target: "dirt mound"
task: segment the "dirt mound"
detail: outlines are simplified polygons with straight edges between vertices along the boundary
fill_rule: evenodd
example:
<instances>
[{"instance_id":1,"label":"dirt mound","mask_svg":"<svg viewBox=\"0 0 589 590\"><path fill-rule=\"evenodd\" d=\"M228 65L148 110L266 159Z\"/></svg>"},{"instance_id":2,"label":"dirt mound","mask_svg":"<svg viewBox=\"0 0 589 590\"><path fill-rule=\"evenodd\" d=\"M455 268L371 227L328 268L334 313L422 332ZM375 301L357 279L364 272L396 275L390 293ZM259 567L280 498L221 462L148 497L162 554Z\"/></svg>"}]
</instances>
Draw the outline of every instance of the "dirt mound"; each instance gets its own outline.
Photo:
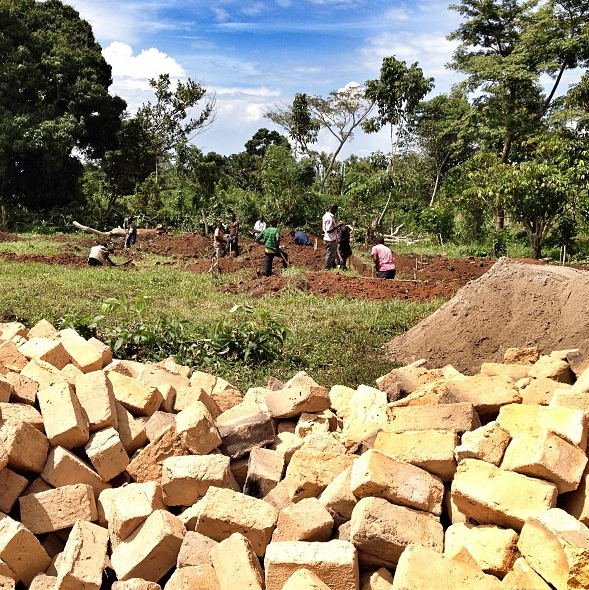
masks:
<instances>
[{"instance_id":1,"label":"dirt mound","mask_svg":"<svg viewBox=\"0 0 589 590\"><path fill-rule=\"evenodd\" d=\"M8 233L4 232L0 232L0 242L9 242L18 241L22 238L13 234Z\"/></svg>"},{"instance_id":2,"label":"dirt mound","mask_svg":"<svg viewBox=\"0 0 589 590\"><path fill-rule=\"evenodd\" d=\"M430 366L442 366L450 363L459 370L468 374L476 373L483 362L501 362L506 349L515 346L536 346L544 353L560 349L579 348L582 355L589 356L589 309L586 304L589 297L589 274L586 270L544 265L533 265L501 258L486 274L462 287L453 298L434 313L407 332L386 345L387 354L394 362L407 363L424 357Z\"/></svg>"}]
</instances>

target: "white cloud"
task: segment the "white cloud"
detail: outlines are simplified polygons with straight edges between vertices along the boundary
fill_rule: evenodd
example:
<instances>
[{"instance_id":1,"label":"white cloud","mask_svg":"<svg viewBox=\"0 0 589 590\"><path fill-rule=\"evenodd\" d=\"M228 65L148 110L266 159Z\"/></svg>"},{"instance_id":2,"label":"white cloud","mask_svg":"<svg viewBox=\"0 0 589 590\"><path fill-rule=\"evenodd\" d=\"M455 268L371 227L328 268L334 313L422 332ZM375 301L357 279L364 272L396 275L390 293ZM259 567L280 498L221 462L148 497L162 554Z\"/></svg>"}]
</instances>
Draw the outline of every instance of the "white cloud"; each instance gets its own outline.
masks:
<instances>
[{"instance_id":1,"label":"white cloud","mask_svg":"<svg viewBox=\"0 0 589 590\"><path fill-rule=\"evenodd\" d=\"M410 13L404 8L399 7L388 10L385 14L384 18L389 21L397 23L404 22L408 22L410 19Z\"/></svg>"},{"instance_id":2,"label":"white cloud","mask_svg":"<svg viewBox=\"0 0 589 590\"><path fill-rule=\"evenodd\" d=\"M216 20L223 23L228 21L230 18L229 12L225 9L220 7L213 7L212 10L215 15Z\"/></svg>"},{"instance_id":3,"label":"white cloud","mask_svg":"<svg viewBox=\"0 0 589 590\"><path fill-rule=\"evenodd\" d=\"M249 16L256 16L262 13L266 5L262 2L254 2L254 3L241 9L242 14Z\"/></svg>"},{"instance_id":4,"label":"white cloud","mask_svg":"<svg viewBox=\"0 0 589 590\"><path fill-rule=\"evenodd\" d=\"M263 97L274 98L280 96L280 90L272 90L265 87L252 88L230 87L216 87L214 90L218 96L229 95L248 96Z\"/></svg>"},{"instance_id":5,"label":"white cloud","mask_svg":"<svg viewBox=\"0 0 589 590\"><path fill-rule=\"evenodd\" d=\"M181 78L187 76L181 65L173 58L155 48L144 49L138 55L133 55L133 50L131 46L127 44L119 42L113 42L103 50L103 54L108 63L112 66L113 77L129 77L135 79L148 79L156 77L163 73L167 73L173 78Z\"/></svg>"}]
</instances>

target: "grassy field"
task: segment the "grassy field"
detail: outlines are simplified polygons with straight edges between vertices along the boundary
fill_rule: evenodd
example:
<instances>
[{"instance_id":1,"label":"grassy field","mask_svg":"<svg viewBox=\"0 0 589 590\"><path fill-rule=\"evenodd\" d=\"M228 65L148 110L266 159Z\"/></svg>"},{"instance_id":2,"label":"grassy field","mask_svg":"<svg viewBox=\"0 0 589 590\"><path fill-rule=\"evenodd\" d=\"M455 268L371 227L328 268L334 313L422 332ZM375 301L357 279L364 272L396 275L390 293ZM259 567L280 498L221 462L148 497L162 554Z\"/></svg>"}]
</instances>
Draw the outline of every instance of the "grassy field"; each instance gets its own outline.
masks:
<instances>
[{"instance_id":1,"label":"grassy field","mask_svg":"<svg viewBox=\"0 0 589 590\"><path fill-rule=\"evenodd\" d=\"M44 317L58 327L63 316L88 317L99 314L102 303L113 297L146 297L145 322L154 321L162 317L185 320L194 334L206 336L217 321L230 317L229 310L237 303L270 313L290 330L282 355L270 363L256 366L222 363L215 367L216 372L244 391L251 386L265 385L271 375L284 380L300 370L305 370L321 384L328 386L338 383L354 387L360 384L374 385L375 379L391 370L392 364L383 358L382 345L433 312L443 302L413 303L397 301L362 301L341 297L325 299L298 292L287 293L279 297L256 298L249 296L223 293L224 286L238 279L240 275L226 275L214 279L210 275L189 273L161 263L155 258L138 270L126 271L114 268L94 269L85 267L77 269L34 263L0 263L0 313L6 318L14 316L30 327ZM23 247L31 251L38 248L16 242L0 244L0 250L13 252ZM98 336L116 323L116 318L107 316L100 326ZM42 248L45 254L52 245L49 241Z\"/></svg>"}]
</instances>

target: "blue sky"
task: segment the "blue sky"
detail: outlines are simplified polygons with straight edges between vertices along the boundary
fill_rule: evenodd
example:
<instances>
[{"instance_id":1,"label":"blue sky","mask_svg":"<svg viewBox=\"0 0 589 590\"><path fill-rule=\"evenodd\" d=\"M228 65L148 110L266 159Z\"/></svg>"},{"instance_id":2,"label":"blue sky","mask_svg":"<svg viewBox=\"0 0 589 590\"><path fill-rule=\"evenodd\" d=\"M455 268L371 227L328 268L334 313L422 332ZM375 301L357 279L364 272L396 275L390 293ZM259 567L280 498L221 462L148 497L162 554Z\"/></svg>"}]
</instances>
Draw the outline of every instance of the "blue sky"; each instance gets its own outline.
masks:
<instances>
[{"instance_id":1,"label":"blue sky","mask_svg":"<svg viewBox=\"0 0 589 590\"><path fill-rule=\"evenodd\" d=\"M106 58L113 68L114 83L110 91L126 99L130 113L144 102L154 100L147 81L166 71L176 79L192 78L216 93L217 113L215 122L207 131L195 138L195 142L204 152L215 151L226 155L243 151L245 142L261 127L275 128L263 115L265 109L281 103L290 104L296 92L325 96L350 82L362 83L378 76L383 57L392 55L410 64L417 60L426 75L435 77L436 87L433 93L446 92L459 79L456 73L445 68L455 46L445 38L459 23L459 14L448 9L448 2L432 0L405 2L394 0L154 0L67 0L91 25ZM388 151L387 132L368 136L359 131L344 153L365 156L376 150ZM330 138L325 134L320 136L318 149L333 150Z\"/></svg>"}]
</instances>

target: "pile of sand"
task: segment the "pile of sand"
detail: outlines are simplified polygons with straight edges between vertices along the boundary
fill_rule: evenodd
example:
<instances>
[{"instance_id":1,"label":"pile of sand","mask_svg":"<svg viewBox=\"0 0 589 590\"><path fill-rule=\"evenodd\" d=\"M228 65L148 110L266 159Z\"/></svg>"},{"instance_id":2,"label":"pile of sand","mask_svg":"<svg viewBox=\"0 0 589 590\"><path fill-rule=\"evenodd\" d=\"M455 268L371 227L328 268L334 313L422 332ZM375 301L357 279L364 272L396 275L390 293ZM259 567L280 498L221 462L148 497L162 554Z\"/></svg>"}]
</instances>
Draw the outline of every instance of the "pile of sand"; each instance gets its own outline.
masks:
<instances>
[{"instance_id":1,"label":"pile of sand","mask_svg":"<svg viewBox=\"0 0 589 590\"><path fill-rule=\"evenodd\" d=\"M462 372L469 374L477 372L483 362L501 362L506 348L537 346L543 354L558 349L579 348L581 358L589 356L589 273L567 267L525 264L502 257L486 274L462 287L454 297L433 314L407 332L388 343L385 348L388 357L395 362L403 364L424 358L431 367L451 364Z\"/></svg>"}]
</instances>

